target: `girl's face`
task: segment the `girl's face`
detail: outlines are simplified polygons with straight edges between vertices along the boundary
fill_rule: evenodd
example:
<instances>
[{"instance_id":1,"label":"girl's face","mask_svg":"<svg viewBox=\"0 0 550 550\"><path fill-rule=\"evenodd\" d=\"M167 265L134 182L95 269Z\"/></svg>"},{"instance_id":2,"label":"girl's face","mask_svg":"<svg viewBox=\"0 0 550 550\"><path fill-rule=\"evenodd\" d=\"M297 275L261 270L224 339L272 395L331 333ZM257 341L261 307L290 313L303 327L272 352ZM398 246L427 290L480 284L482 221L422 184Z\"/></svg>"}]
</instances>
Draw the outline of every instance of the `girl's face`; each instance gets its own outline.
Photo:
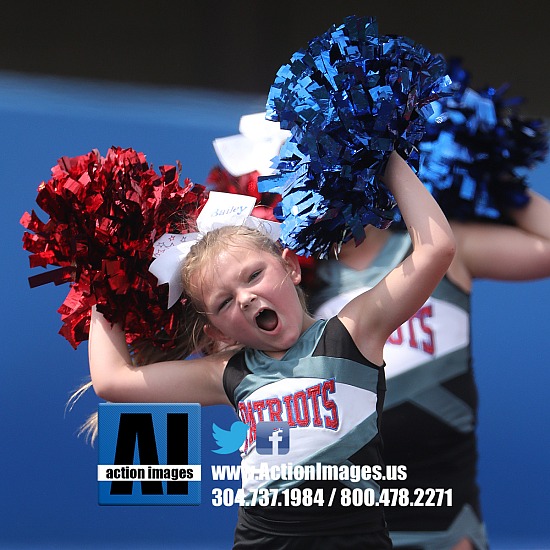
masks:
<instances>
[{"instance_id":1,"label":"girl's face","mask_svg":"<svg viewBox=\"0 0 550 550\"><path fill-rule=\"evenodd\" d=\"M283 262L272 254L243 244L232 244L216 258L212 269L203 270L200 282L206 314L211 323L204 328L208 335L214 339L231 344L237 343L260 350L274 356L280 356L294 344L302 333L313 321L302 308L295 286L299 283L301 278L299 265L296 256L286 249L283 253Z\"/></svg>"}]
</instances>

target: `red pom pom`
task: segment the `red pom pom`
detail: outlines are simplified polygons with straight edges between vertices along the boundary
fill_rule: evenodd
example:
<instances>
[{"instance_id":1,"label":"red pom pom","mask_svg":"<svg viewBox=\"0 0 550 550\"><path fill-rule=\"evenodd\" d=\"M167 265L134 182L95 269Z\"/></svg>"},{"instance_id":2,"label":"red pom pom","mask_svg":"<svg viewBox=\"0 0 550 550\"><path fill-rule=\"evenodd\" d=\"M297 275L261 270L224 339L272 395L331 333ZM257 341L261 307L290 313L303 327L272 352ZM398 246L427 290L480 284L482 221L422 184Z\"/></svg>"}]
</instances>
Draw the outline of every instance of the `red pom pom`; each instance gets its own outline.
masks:
<instances>
[{"instance_id":1,"label":"red pom pom","mask_svg":"<svg viewBox=\"0 0 550 550\"><path fill-rule=\"evenodd\" d=\"M146 161L145 154L113 146L103 158L97 150L74 158L62 157L52 169L52 179L39 185L37 203L51 218L43 223L34 211L23 215L20 222L28 231L23 236L23 248L31 252L30 267L53 265L60 268L29 278L32 287L51 282L57 284L71 282L71 290L59 310L63 323L60 333L75 347L88 338L91 307L97 304L97 308L109 321L123 325L129 345L146 338L165 350L175 345L178 320L182 314L183 302L179 302L169 310L164 309L168 298L166 285L158 286L156 278L147 270L153 259L153 244L164 232L183 233L193 230L192 224L207 197L205 188L186 179L183 188L179 182L180 166L161 166L159 176Z\"/></svg>"},{"instance_id":2,"label":"red pom pom","mask_svg":"<svg viewBox=\"0 0 550 550\"><path fill-rule=\"evenodd\" d=\"M258 191L258 182L259 172L255 171L239 176L233 176L226 170L220 166L216 166L210 170L207 178L206 183L211 185L212 189L216 191L251 196L255 197L257 201L257 205L252 212L253 216L271 221L278 221L273 212L274 207L278 204L281 199L280 194L270 193L262 193Z\"/></svg>"}]
</instances>

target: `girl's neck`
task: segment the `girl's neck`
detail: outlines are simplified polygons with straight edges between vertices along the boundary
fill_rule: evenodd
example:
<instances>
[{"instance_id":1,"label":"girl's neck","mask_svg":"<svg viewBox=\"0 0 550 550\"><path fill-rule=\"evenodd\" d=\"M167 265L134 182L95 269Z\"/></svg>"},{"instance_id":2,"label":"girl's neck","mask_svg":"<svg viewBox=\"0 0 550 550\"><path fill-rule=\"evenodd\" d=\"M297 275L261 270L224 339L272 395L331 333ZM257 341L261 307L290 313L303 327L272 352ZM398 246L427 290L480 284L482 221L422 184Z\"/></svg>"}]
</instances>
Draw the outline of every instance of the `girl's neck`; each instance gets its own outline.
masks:
<instances>
[{"instance_id":1,"label":"girl's neck","mask_svg":"<svg viewBox=\"0 0 550 550\"><path fill-rule=\"evenodd\" d=\"M316 321L316 320L304 311L303 321L302 325L302 329L300 335L304 334ZM265 354L275 359L280 360L289 350L281 350L279 351L264 351Z\"/></svg>"},{"instance_id":2,"label":"girl's neck","mask_svg":"<svg viewBox=\"0 0 550 550\"><path fill-rule=\"evenodd\" d=\"M389 231L376 228L373 226L368 226L365 228L366 238L359 246L355 246L355 242L352 240L343 245L338 256L338 261L342 262L347 267L354 270L361 271L368 268L385 245L390 235Z\"/></svg>"}]
</instances>

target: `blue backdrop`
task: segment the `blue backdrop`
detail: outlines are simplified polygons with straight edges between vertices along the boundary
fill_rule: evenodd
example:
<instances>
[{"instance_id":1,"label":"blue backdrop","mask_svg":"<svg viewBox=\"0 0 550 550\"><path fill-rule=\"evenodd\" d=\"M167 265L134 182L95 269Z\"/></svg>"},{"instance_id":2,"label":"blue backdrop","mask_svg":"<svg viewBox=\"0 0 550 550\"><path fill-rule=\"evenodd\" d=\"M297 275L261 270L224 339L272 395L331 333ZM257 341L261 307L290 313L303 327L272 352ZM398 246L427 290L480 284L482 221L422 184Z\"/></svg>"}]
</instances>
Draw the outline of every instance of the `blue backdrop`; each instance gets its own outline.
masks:
<instances>
[{"instance_id":1,"label":"blue backdrop","mask_svg":"<svg viewBox=\"0 0 550 550\"><path fill-rule=\"evenodd\" d=\"M98 83L17 77L0 73L0 179L3 196L0 205L3 226L6 231L0 284L1 300L2 367L0 371L0 547L61 548L165 547L230 549L237 508L218 508L211 506L209 463L237 463L238 456L220 458L212 452L211 422L228 427L235 417L228 407L203 408L203 503L197 507L97 506L97 451L75 436L78 427L97 406L98 400L91 391L69 412L65 408L67 397L87 377L87 351L85 343L75 352L57 332L61 323L56 311L68 291L68 286L28 288L28 254L22 250L20 216L35 207L37 185L50 177L50 169L61 155L81 155L97 147L103 154L113 144L145 152L153 166L183 162L183 175L201 183L216 161L211 139L236 133L240 115L264 110L264 97L224 95L211 92L113 86ZM485 516L494 548L550 548L550 490L548 433L550 372L548 368L548 304L550 280L518 284L477 282L473 293L475 366L480 390L480 479ZM550 162L535 171L530 180L532 187L549 196Z\"/></svg>"}]
</instances>

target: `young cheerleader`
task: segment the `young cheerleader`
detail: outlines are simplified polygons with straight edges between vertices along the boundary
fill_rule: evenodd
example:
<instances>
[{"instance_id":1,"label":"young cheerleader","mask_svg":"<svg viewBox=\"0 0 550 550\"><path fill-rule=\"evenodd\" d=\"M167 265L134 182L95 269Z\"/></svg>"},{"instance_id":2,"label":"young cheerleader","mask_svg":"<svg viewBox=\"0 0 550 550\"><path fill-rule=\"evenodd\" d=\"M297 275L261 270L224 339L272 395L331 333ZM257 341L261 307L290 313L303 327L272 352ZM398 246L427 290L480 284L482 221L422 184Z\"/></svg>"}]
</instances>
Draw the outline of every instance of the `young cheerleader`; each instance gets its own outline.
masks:
<instances>
[{"instance_id":1,"label":"young cheerleader","mask_svg":"<svg viewBox=\"0 0 550 550\"><path fill-rule=\"evenodd\" d=\"M203 405L232 404L249 430L242 449L243 485L247 506L240 507L234 548L354 548L390 549L382 505L350 506L349 487L364 490L378 498L377 476L367 475L381 468L380 414L385 392L383 347L390 334L419 308L448 269L454 254L454 239L442 211L412 171L425 108L448 83L441 61L405 37L379 37L373 18L348 18L341 27L334 27L292 58L293 68L282 66L270 94L268 116L278 113L292 134L270 185L282 187L280 211L283 221L277 243L262 229L248 229L251 220L200 228L196 243L182 248L182 267L157 282L169 281L169 314L159 327L154 315L140 318L139 309L151 314L147 296L153 297L158 314L159 295L143 272L134 273L131 266L141 267L150 258L151 236L166 236L168 223L154 218L144 229L134 222L153 212L167 213L159 197L175 197L181 204L202 206L201 192L185 200L192 187L165 194L150 170L128 178L127 163L108 165L106 174L95 166L76 178L69 162L70 179L48 189L56 199L70 197L71 218L81 216L82 208L71 203L85 196L85 211L103 208L101 221L86 215L97 250L89 250L87 241L77 248L76 275L81 279L82 310L93 304L89 335L90 370L95 393L110 402L198 402ZM301 270L295 252L319 255L353 237L359 243L368 224L387 228L395 198L412 239L411 253L373 288L350 301L337 315L325 321L315 321L304 308L300 293ZM197 349L207 349L209 354L189 360L168 358L137 367L127 343L144 334L168 346L182 339L172 331L177 324L190 330L182 335ZM281 467L283 458L285 464L361 469L361 478L298 481L291 475L268 481L250 475L262 465ZM256 434L266 420L288 424L289 447L286 455L263 455L256 446ZM259 489L291 488L316 497L309 506L292 507L280 499L270 506L252 505ZM100 186L86 184L99 174L113 195L107 202L96 195ZM77 340L85 339L86 313L70 325ZM140 179L146 181L152 197L141 202ZM158 274L168 255L153 260L150 270ZM57 263L72 272L75 264L64 255ZM100 248L115 257L97 262ZM53 263L48 248L42 261ZM127 314L116 312L120 299ZM121 206L120 217L113 217L113 208ZM51 230L39 242L47 244ZM181 312L179 322L174 316L174 308ZM199 217L209 210L207 201ZM42 228L35 220L29 227Z\"/></svg>"},{"instance_id":2,"label":"young cheerleader","mask_svg":"<svg viewBox=\"0 0 550 550\"><path fill-rule=\"evenodd\" d=\"M291 455L283 455L284 461L305 464L353 464L373 466L380 464L379 415L384 396L383 347L390 334L419 308L445 273L454 255L454 242L448 223L434 200L399 154L390 154L383 180L396 198L408 227L413 246L411 255L369 291L350 301L334 319L317 322L305 311L296 288L300 281L300 269L295 255L286 249L281 252L260 232L242 227L226 227L210 231L190 249L183 266L184 290L203 319L197 326L210 338L229 347L226 351L193 360L163 362L134 368L122 330L94 310L90 330L89 355L93 387L98 395L110 402L198 402L203 405L232 404L250 427L242 466L256 465L264 459L255 449L255 425L262 420L281 420L289 422ZM285 507L240 507L234 548L390 548L381 506L350 509L342 505L339 495L335 506L290 509ZM281 404L291 394L309 409L295 405L293 418ZM344 487L335 481L329 487L317 482L328 502L331 486ZM245 491L257 490L257 481L251 480ZM348 544L342 547L344 533ZM303 491L309 484L299 485Z\"/></svg>"},{"instance_id":3,"label":"young cheerleader","mask_svg":"<svg viewBox=\"0 0 550 550\"><path fill-rule=\"evenodd\" d=\"M424 153L419 176L435 197L450 221L456 241L457 252L451 266L426 303L389 338L384 350L387 391L384 409L384 459L387 464L404 464L407 468L407 479L385 484L391 489L443 488L452 490L452 506L416 507L398 506L386 508L386 517L394 548L426 550L486 550L488 544L483 521L477 481L477 389L471 351L471 291L475 279L530 280L550 276L550 201L526 188L517 168L531 166L544 158L547 150L547 137L542 121L523 119L509 109L500 92L480 93L465 87L451 99L440 102L440 117L444 122L430 125L427 139L419 146ZM358 248L345 244L335 258L317 264L316 274L321 287L311 298L310 304L315 317L324 318L337 312L351 299L373 285L405 257L411 244L405 230L382 231L369 226L365 240ZM463 80L456 65L451 72L453 86L459 86Z\"/></svg>"}]
</instances>

